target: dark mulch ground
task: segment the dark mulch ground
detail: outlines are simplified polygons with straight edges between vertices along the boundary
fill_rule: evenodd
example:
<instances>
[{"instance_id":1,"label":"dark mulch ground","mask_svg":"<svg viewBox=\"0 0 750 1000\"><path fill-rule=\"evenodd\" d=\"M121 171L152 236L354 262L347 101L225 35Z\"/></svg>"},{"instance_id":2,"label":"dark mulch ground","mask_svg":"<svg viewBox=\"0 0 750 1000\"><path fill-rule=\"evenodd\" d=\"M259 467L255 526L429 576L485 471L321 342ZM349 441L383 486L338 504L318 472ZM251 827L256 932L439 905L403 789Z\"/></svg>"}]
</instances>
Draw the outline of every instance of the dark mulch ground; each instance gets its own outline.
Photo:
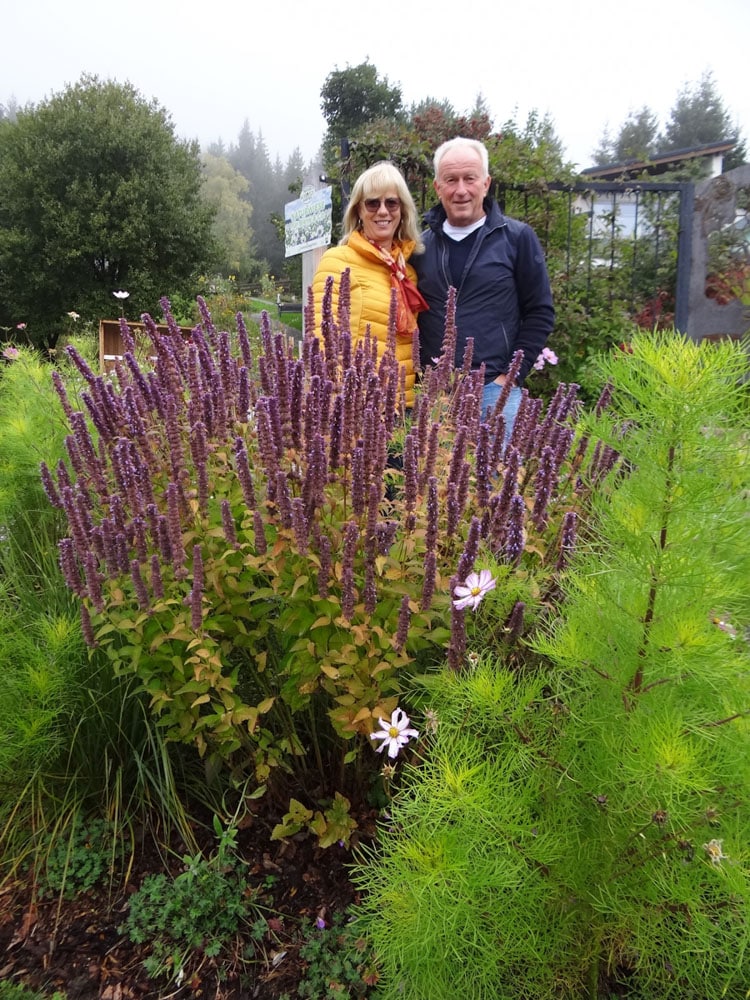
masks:
<instances>
[{"instance_id":1,"label":"dark mulch ground","mask_svg":"<svg viewBox=\"0 0 750 1000\"><path fill-rule=\"evenodd\" d=\"M294 999L299 982L306 976L306 964L300 957L302 920L314 922L319 916L330 927L335 914L342 914L356 898L348 876L349 851L337 846L322 851L311 837L293 838L285 842L270 841L270 825L257 820L240 832L239 854L248 863L248 878L253 884L272 883L264 892L263 904L270 907L268 932L255 948L255 960L251 963L238 959L244 940L217 960L198 955L179 989L174 982L151 980L142 965L149 948L132 944L118 929L127 916L129 900L148 874L164 871L164 861L156 851L141 851L126 886L82 893L73 900L34 899L30 885L17 880L0 888L0 980L20 983L49 995L59 989L71 1000L150 1000L169 997L242 998L276 1000L286 992ZM374 832L374 814L360 817L361 837ZM180 844L174 850L179 871Z\"/></svg>"}]
</instances>

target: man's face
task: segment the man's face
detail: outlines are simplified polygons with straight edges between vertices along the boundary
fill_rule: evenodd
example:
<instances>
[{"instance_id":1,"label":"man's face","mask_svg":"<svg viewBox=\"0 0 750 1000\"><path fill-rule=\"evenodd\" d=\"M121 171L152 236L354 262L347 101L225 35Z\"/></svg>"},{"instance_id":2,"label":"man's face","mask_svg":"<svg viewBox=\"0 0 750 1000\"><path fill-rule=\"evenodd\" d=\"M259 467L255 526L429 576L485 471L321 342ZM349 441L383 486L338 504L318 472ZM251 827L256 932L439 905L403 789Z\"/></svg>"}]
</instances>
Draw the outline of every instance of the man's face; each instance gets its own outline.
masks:
<instances>
[{"instance_id":1,"label":"man's face","mask_svg":"<svg viewBox=\"0 0 750 1000\"><path fill-rule=\"evenodd\" d=\"M435 190L446 213L449 223L456 226L466 226L478 220L485 214L482 205L491 181L489 175L484 175L481 158L473 149L460 147L449 151L443 156L439 166L438 176L434 182Z\"/></svg>"}]
</instances>

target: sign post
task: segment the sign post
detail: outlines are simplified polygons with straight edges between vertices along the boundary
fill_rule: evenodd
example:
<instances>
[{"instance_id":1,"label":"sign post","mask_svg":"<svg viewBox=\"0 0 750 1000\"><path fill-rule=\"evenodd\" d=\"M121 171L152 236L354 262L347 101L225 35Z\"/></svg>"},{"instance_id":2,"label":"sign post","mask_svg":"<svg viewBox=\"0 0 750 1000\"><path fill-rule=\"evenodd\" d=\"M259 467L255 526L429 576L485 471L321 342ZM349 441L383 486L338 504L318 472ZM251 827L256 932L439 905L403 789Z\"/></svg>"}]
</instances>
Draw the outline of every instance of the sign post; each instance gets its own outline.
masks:
<instances>
[{"instance_id":1,"label":"sign post","mask_svg":"<svg viewBox=\"0 0 750 1000\"><path fill-rule=\"evenodd\" d=\"M285 205L285 258L302 253L302 292L303 304L307 303L307 291L311 283L318 264L326 248L330 245L332 229L332 187L325 187L317 190L307 186L302 189L300 198Z\"/></svg>"}]
</instances>

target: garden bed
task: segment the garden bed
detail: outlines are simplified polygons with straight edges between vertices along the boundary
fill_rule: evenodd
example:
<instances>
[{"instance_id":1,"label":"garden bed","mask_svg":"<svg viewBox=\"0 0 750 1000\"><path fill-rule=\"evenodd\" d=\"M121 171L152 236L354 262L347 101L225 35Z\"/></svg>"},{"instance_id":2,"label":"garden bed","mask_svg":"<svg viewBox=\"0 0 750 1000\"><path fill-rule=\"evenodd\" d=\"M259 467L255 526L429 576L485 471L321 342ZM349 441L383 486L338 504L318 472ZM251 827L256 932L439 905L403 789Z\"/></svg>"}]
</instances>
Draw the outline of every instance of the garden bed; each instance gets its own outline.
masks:
<instances>
[{"instance_id":1,"label":"garden bed","mask_svg":"<svg viewBox=\"0 0 750 1000\"><path fill-rule=\"evenodd\" d=\"M268 928L263 934L239 935L235 943L216 958L194 955L180 986L168 977L150 978L143 964L152 949L131 943L121 926L127 917L131 897L148 876L164 872L164 859L154 849L139 853L126 886L98 886L69 900L53 896L35 902L31 883L17 880L0 890L0 981L21 983L47 997L57 990L70 1000L128 1000L154 1000L168 996L227 998L258 997L268 1000L297 996L300 984L310 975L324 975L325 956L337 953L335 934L348 906L356 900L347 869L350 853L338 847L322 851L310 836L271 842L269 825L258 818L239 832L238 853L247 866L248 885L262 885L262 902ZM311 936L320 938L320 962L316 969L298 953ZM365 995L365 984L345 996ZM174 844L176 859L184 852L184 845ZM180 873L178 860L172 874ZM372 816L361 822L373 824ZM325 994L301 993L321 997Z\"/></svg>"}]
</instances>

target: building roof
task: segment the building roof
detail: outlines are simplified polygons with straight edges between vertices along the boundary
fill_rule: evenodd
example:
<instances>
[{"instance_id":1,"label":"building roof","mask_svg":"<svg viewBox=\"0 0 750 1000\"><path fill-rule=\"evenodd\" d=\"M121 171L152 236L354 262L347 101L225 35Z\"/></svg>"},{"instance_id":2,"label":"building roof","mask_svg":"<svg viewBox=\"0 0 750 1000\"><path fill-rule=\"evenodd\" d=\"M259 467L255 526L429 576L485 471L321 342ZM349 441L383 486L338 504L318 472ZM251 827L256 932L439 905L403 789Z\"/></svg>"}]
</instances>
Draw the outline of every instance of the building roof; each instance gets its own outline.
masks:
<instances>
[{"instance_id":1,"label":"building roof","mask_svg":"<svg viewBox=\"0 0 750 1000\"><path fill-rule=\"evenodd\" d=\"M603 165L587 168L581 171L581 175L594 179L607 180L616 180L624 177L631 178L645 173L655 175L663 173L679 164L692 160L727 154L736 144L736 138L662 153L647 159L632 159L616 164Z\"/></svg>"}]
</instances>

